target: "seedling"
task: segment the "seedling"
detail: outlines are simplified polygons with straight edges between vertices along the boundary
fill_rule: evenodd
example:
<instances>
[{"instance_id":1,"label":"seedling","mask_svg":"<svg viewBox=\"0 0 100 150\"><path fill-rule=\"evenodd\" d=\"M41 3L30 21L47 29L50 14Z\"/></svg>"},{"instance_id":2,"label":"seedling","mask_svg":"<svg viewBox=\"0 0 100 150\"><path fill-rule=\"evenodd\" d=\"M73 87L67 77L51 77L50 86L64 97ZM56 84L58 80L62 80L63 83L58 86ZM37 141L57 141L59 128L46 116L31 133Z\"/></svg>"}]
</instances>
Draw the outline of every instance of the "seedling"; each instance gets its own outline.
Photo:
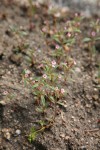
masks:
<instances>
[{"instance_id":1,"label":"seedling","mask_svg":"<svg viewBox=\"0 0 100 150\"><path fill-rule=\"evenodd\" d=\"M29 49L26 53L26 60L28 63L30 67L31 65L31 67L35 65L37 61L36 62L37 58L36 60L37 57L35 53L35 50L33 49Z\"/></svg>"},{"instance_id":2,"label":"seedling","mask_svg":"<svg viewBox=\"0 0 100 150\"><path fill-rule=\"evenodd\" d=\"M90 36L87 37L83 39L83 43L87 43L88 44L88 48L90 53L90 58L92 62L92 58L95 53L96 53L96 49L95 46L97 41L100 40L99 32L100 32L99 20L95 21L97 22L93 22L92 20L91 25L91 29Z\"/></svg>"},{"instance_id":3,"label":"seedling","mask_svg":"<svg viewBox=\"0 0 100 150\"><path fill-rule=\"evenodd\" d=\"M44 130L50 128L53 124L53 120L51 121L47 124L45 124L42 120L40 123L41 127L39 129L35 129L33 126L31 129L31 131L28 138L29 142L31 142L35 140L39 133L43 132ZM42 124L41 125L41 123L42 123Z\"/></svg>"}]
</instances>

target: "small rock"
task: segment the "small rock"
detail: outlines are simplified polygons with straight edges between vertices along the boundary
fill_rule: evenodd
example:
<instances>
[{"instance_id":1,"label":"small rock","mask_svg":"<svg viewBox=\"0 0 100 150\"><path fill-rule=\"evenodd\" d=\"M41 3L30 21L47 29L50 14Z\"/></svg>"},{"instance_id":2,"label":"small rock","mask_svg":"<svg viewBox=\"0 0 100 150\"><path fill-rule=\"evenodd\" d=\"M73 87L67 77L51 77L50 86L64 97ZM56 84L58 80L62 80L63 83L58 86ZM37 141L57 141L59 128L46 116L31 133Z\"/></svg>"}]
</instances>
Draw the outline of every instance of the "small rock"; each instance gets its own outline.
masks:
<instances>
[{"instance_id":1,"label":"small rock","mask_svg":"<svg viewBox=\"0 0 100 150\"><path fill-rule=\"evenodd\" d=\"M41 53L41 49L38 49L38 52Z\"/></svg>"},{"instance_id":2,"label":"small rock","mask_svg":"<svg viewBox=\"0 0 100 150\"><path fill-rule=\"evenodd\" d=\"M96 100L98 100L98 95L93 95L93 99Z\"/></svg>"},{"instance_id":3,"label":"small rock","mask_svg":"<svg viewBox=\"0 0 100 150\"><path fill-rule=\"evenodd\" d=\"M99 102L95 101L94 100L94 105L99 107Z\"/></svg>"},{"instance_id":4,"label":"small rock","mask_svg":"<svg viewBox=\"0 0 100 150\"><path fill-rule=\"evenodd\" d=\"M61 138L65 138L65 134L63 133L61 133L60 136Z\"/></svg>"},{"instance_id":5,"label":"small rock","mask_svg":"<svg viewBox=\"0 0 100 150\"><path fill-rule=\"evenodd\" d=\"M91 105L90 104L86 104L86 108L91 108Z\"/></svg>"},{"instance_id":6,"label":"small rock","mask_svg":"<svg viewBox=\"0 0 100 150\"><path fill-rule=\"evenodd\" d=\"M57 18L61 17L61 13L59 12L58 12L53 15Z\"/></svg>"},{"instance_id":7,"label":"small rock","mask_svg":"<svg viewBox=\"0 0 100 150\"><path fill-rule=\"evenodd\" d=\"M12 135L8 132L6 132L5 134L4 132L4 137L8 140L10 140L11 136Z\"/></svg>"},{"instance_id":8,"label":"small rock","mask_svg":"<svg viewBox=\"0 0 100 150\"><path fill-rule=\"evenodd\" d=\"M11 62L12 62L17 65L20 65L22 60L22 55L20 54L11 54L9 58Z\"/></svg>"},{"instance_id":9,"label":"small rock","mask_svg":"<svg viewBox=\"0 0 100 150\"><path fill-rule=\"evenodd\" d=\"M0 100L0 104L4 106L7 104L2 100L1 102Z\"/></svg>"},{"instance_id":10,"label":"small rock","mask_svg":"<svg viewBox=\"0 0 100 150\"><path fill-rule=\"evenodd\" d=\"M61 12L63 14L69 11L69 9L66 5L66 7L62 7Z\"/></svg>"},{"instance_id":11,"label":"small rock","mask_svg":"<svg viewBox=\"0 0 100 150\"><path fill-rule=\"evenodd\" d=\"M65 136L65 140L69 140L70 138L70 136Z\"/></svg>"},{"instance_id":12,"label":"small rock","mask_svg":"<svg viewBox=\"0 0 100 150\"><path fill-rule=\"evenodd\" d=\"M64 75L64 72L61 72L62 75Z\"/></svg>"},{"instance_id":13,"label":"small rock","mask_svg":"<svg viewBox=\"0 0 100 150\"><path fill-rule=\"evenodd\" d=\"M5 70L4 69L0 69L0 76L4 75L5 74Z\"/></svg>"},{"instance_id":14,"label":"small rock","mask_svg":"<svg viewBox=\"0 0 100 150\"><path fill-rule=\"evenodd\" d=\"M89 121L88 119L88 123L91 123L90 119Z\"/></svg>"},{"instance_id":15,"label":"small rock","mask_svg":"<svg viewBox=\"0 0 100 150\"><path fill-rule=\"evenodd\" d=\"M86 150L86 146L82 146L81 145L80 150Z\"/></svg>"},{"instance_id":16,"label":"small rock","mask_svg":"<svg viewBox=\"0 0 100 150\"><path fill-rule=\"evenodd\" d=\"M20 135L21 134L21 130L17 129L16 132L17 135Z\"/></svg>"},{"instance_id":17,"label":"small rock","mask_svg":"<svg viewBox=\"0 0 100 150\"><path fill-rule=\"evenodd\" d=\"M75 69L76 72L80 73L81 71L81 69L77 67Z\"/></svg>"}]
</instances>

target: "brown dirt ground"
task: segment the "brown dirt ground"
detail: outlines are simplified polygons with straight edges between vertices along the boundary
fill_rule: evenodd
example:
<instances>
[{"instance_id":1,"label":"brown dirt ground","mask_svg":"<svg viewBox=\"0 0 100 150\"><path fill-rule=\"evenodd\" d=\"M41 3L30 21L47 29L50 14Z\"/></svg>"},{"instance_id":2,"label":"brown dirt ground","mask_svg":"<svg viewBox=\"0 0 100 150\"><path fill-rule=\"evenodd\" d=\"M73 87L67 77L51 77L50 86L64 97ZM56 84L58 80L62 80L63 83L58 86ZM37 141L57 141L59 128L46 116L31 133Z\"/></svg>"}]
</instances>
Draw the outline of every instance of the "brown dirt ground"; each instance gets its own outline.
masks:
<instances>
[{"instance_id":1,"label":"brown dirt ground","mask_svg":"<svg viewBox=\"0 0 100 150\"><path fill-rule=\"evenodd\" d=\"M48 54L48 50L51 47L46 46L45 41L40 31L43 26L43 22L45 19L51 21L53 16L46 14L46 9L44 6L40 6L39 10L38 10L36 15L31 19L27 13L27 8L16 5L5 5L1 1L0 8L0 102L1 100L0 107L0 150L64 150L100 150L100 129L98 121L100 118L100 92L97 87L98 83L97 78L98 66L97 62L94 57L91 65L89 59L89 54L88 50L84 50L82 46L77 45L71 53L71 56L75 59L76 63L74 74L71 74L71 78L75 81L69 81L64 87L68 93L64 100L65 106L63 107L58 107L58 113L54 125L48 130L40 134L37 138L33 143L29 143L28 138L29 133L31 127L35 125L35 121L42 117L35 110L34 100L28 88L24 86L21 75L23 70L27 68L33 73L39 74L38 70L34 68L30 68L29 65L25 59L28 48L35 49L37 56L37 63L41 64L40 63L44 57L49 58ZM10 28L15 26L19 29L26 32L28 34L20 38L11 33ZM17 54L13 52L14 48L21 46L22 42L24 45L25 43L29 45L27 49L24 48ZM62 18L56 23L60 26L64 25L64 18ZM31 32L29 30L30 22L34 24L34 26ZM100 52L97 52L96 56L96 60L100 60ZM16 135L16 131L18 128L21 132L21 135ZM89 20L88 22L88 18L86 24L84 23L86 27L84 30L88 29ZM4 96L4 91L8 91L8 96ZM9 141L7 138L7 131L10 136ZM65 15L69 18L69 12ZM18 57L17 59L16 54Z\"/></svg>"}]
</instances>

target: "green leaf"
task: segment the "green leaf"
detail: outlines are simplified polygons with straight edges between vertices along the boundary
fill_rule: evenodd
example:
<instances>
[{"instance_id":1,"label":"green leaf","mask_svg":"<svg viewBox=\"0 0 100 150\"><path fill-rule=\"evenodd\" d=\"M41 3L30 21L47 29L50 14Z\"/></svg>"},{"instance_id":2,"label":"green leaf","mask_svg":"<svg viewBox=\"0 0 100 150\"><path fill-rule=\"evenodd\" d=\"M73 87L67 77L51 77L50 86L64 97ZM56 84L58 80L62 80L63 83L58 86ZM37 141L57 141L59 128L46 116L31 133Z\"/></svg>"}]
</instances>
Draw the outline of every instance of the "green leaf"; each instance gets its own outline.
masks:
<instances>
[{"instance_id":1,"label":"green leaf","mask_svg":"<svg viewBox=\"0 0 100 150\"><path fill-rule=\"evenodd\" d=\"M40 93L36 91L33 91L33 94L36 96Z\"/></svg>"},{"instance_id":2,"label":"green leaf","mask_svg":"<svg viewBox=\"0 0 100 150\"><path fill-rule=\"evenodd\" d=\"M50 96L49 98L54 104L55 101L53 96Z\"/></svg>"},{"instance_id":3,"label":"green leaf","mask_svg":"<svg viewBox=\"0 0 100 150\"><path fill-rule=\"evenodd\" d=\"M31 133L37 132L36 131L35 127L32 127L31 129Z\"/></svg>"},{"instance_id":4,"label":"green leaf","mask_svg":"<svg viewBox=\"0 0 100 150\"><path fill-rule=\"evenodd\" d=\"M100 89L100 85L95 86L99 89Z\"/></svg>"},{"instance_id":5,"label":"green leaf","mask_svg":"<svg viewBox=\"0 0 100 150\"><path fill-rule=\"evenodd\" d=\"M80 33L81 33L81 30L80 30L76 28L75 27L74 31Z\"/></svg>"},{"instance_id":6,"label":"green leaf","mask_svg":"<svg viewBox=\"0 0 100 150\"><path fill-rule=\"evenodd\" d=\"M27 79L24 78L24 84L26 87L27 83Z\"/></svg>"},{"instance_id":7,"label":"green leaf","mask_svg":"<svg viewBox=\"0 0 100 150\"><path fill-rule=\"evenodd\" d=\"M44 96L42 94L41 99L41 103L43 106L44 108L46 105L46 104Z\"/></svg>"},{"instance_id":8,"label":"green leaf","mask_svg":"<svg viewBox=\"0 0 100 150\"><path fill-rule=\"evenodd\" d=\"M28 56L25 57L25 58L27 62L32 63L32 59Z\"/></svg>"},{"instance_id":9,"label":"green leaf","mask_svg":"<svg viewBox=\"0 0 100 150\"><path fill-rule=\"evenodd\" d=\"M19 33L21 34L19 35L26 36L29 34L27 32L23 31Z\"/></svg>"},{"instance_id":10,"label":"green leaf","mask_svg":"<svg viewBox=\"0 0 100 150\"><path fill-rule=\"evenodd\" d=\"M39 124L43 127L45 124L45 122L41 120L40 119Z\"/></svg>"},{"instance_id":11,"label":"green leaf","mask_svg":"<svg viewBox=\"0 0 100 150\"><path fill-rule=\"evenodd\" d=\"M49 85L45 85L50 89L55 90L55 87Z\"/></svg>"},{"instance_id":12,"label":"green leaf","mask_svg":"<svg viewBox=\"0 0 100 150\"><path fill-rule=\"evenodd\" d=\"M75 38L70 38L72 39L69 39L65 42L67 42L67 46L69 44L74 44L75 42Z\"/></svg>"},{"instance_id":13,"label":"green leaf","mask_svg":"<svg viewBox=\"0 0 100 150\"><path fill-rule=\"evenodd\" d=\"M94 40L100 40L100 37L98 37Z\"/></svg>"},{"instance_id":14,"label":"green leaf","mask_svg":"<svg viewBox=\"0 0 100 150\"><path fill-rule=\"evenodd\" d=\"M25 74L25 70L23 70L22 74L26 75Z\"/></svg>"},{"instance_id":15,"label":"green leaf","mask_svg":"<svg viewBox=\"0 0 100 150\"><path fill-rule=\"evenodd\" d=\"M35 132L33 133L31 133L28 138L29 142L31 142L35 140L37 135L37 133Z\"/></svg>"},{"instance_id":16,"label":"green leaf","mask_svg":"<svg viewBox=\"0 0 100 150\"><path fill-rule=\"evenodd\" d=\"M36 129L33 127L31 129L31 133L29 135L28 140L31 142L35 140L37 135Z\"/></svg>"},{"instance_id":17,"label":"green leaf","mask_svg":"<svg viewBox=\"0 0 100 150\"><path fill-rule=\"evenodd\" d=\"M94 45L92 48L92 53L95 54L96 53L96 49Z\"/></svg>"},{"instance_id":18,"label":"green leaf","mask_svg":"<svg viewBox=\"0 0 100 150\"><path fill-rule=\"evenodd\" d=\"M49 69L49 68L46 64L45 69L48 73Z\"/></svg>"},{"instance_id":19,"label":"green leaf","mask_svg":"<svg viewBox=\"0 0 100 150\"><path fill-rule=\"evenodd\" d=\"M56 42L60 42L59 37L59 35L54 35L53 38Z\"/></svg>"},{"instance_id":20,"label":"green leaf","mask_svg":"<svg viewBox=\"0 0 100 150\"><path fill-rule=\"evenodd\" d=\"M91 40L92 39L87 37L83 39L83 42L90 42Z\"/></svg>"},{"instance_id":21,"label":"green leaf","mask_svg":"<svg viewBox=\"0 0 100 150\"><path fill-rule=\"evenodd\" d=\"M38 88L38 84L36 84L32 86L32 89L36 88L37 86Z\"/></svg>"},{"instance_id":22,"label":"green leaf","mask_svg":"<svg viewBox=\"0 0 100 150\"><path fill-rule=\"evenodd\" d=\"M43 112L43 109L38 107L36 110L37 111L41 113Z\"/></svg>"},{"instance_id":23,"label":"green leaf","mask_svg":"<svg viewBox=\"0 0 100 150\"><path fill-rule=\"evenodd\" d=\"M65 104L60 102L58 102L56 103L62 106L65 107Z\"/></svg>"}]
</instances>

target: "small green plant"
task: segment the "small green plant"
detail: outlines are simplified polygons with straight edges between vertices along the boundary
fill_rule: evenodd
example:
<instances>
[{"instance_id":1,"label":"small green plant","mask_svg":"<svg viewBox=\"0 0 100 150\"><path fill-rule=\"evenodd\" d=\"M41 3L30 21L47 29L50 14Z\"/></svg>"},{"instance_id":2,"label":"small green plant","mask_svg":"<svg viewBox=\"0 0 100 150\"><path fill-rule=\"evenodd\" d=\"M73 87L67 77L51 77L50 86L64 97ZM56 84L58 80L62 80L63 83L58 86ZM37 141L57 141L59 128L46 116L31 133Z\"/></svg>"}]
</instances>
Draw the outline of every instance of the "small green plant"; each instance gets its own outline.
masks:
<instances>
[{"instance_id":1,"label":"small green plant","mask_svg":"<svg viewBox=\"0 0 100 150\"><path fill-rule=\"evenodd\" d=\"M95 21L97 22L92 21L90 24L91 29L89 30L91 30L88 37L86 37L83 39L83 43L87 43L88 44L88 48L90 53L90 58L92 61L92 57L96 52L96 47L95 46L97 41L100 40L99 32L100 32L99 20Z\"/></svg>"},{"instance_id":2,"label":"small green plant","mask_svg":"<svg viewBox=\"0 0 100 150\"><path fill-rule=\"evenodd\" d=\"M35 140L39 133L43 132L44 130L49 128L53 125L53 121L55 120L50 121L48 124L43 123L45 122L43 121L41 121L39 122L41 126L39 129L37 129L33 127L32 127L28 138L29 142L31 142Z\"/></svg>"},{"instance_id":3,"label":"small green plant","mask_svg":"<svg viewBox=\"0 0 100 150\"><path fill-rule=\"evenodd\" d=\"M23 27L18 28L17 26L10 26L10 29L9 29L12 34L14 37L17 43L17 46L14 46L13 50L15 53L19 53L20 52L24 53L24 50L28 48L29 46L29 45L25 40L26 36L27 38L28 33L27 30L26 32L24 28L23 30Z\"/></svg>"},{"instance_id":4,"label":"small green plant","mask_svg":"<svg viewBox=\"0 0 100 150\"><path fill-rule=\"evenodd\" d=\"M73 61L73 59L69 59L71 60L61 63L61 68L63 69L64 75L64 82L65 84L68 78L69 71L71 71L73 67L73 65L77 64L75 63L77 62Z\"/></svg>"},{"instance_id":5,"label":"small green plant","mask_svg":"<svg viewBox=\"0 0 100 150\"><path fill-rule=\"evenodd\" d=\"M32 18L35 12L35 7L32 2L34 2L32 0L28 0L30 8L30 14Z\"/></svg>"},{"instance_id":6,"label":"small green plant","mask_svg":"<svg viewBox=\"0 0 100 150\"><path fill-rule=\"evenodd\" d=\"M26 58L25 56L27 63L28 61L29 66L31 66L31 67L35 65L37 61L36 62L37 58L36 60L37 57L35 53L35 50L31 49L29 49L26 53Z\"/></svg>"},{"instance_id":7,"label":"small green plant","mask_svg":"<svg viewBox=\"0 0 100 150\"><path fill-rule=\"evenodd\" d=\"M44 118L39 121L40 126L39 127L38 129L35 127L32 128L30 132L29 139L30 143L31 142L36 138L39 133L52 126L55 120L56 116L56 111L57 105L64 105L61 101L65 96L67 92L66 91L63 87L62 89L62 80L64 81L64 85L66 83L69 71L70 71L75 63L75 61L74 60L70 58L69 54L70 50L74 47L76 40L76 34L80 33L81 32L76 24L81 20L77 17L76 18L75 22L69 21L71 22L67 22L67 24L65 28L58 31L56 28L53 30L50 29L50 27L49 23L47 23L47 27L42 30L42 32L43 36L46 41L47 44L48 42L47 40L48 36L47 38L48 33L50 35L49 37L54 44L55 47L50 56L51 56L50 59L44 59L39 66L42 66L42 74L40 77L32 76L33 75L29 72L31 71L24 70L23 74L23 78L25 85L29 87L33 96L36 111L44 116ZM35 54L34 52L32 53L30 53L28 57L29 57L30 63L34 65L36 63L32 62L37 59L34 58ZM51 117L50 115L48 118L47 112L50 107L53 112L53 116ZM63 75L61 75L61 72L63 72ZM56 27L56 26L57 25L53 26ZM52 30L52 34L51 32Z\"/></svg>"},{"instance_id":8,"label":"small green plant","mask_svg":"<svg viewBox=\"0 0 100 150\"><path fill-rule=\"evenodd\" d=\"M58 86L58 78L55 72L57 63L54 60L50 63L49 61L49 65L45 64L44 69L44 73L42 77L37 77L39 78L33 77L32 79L30 71L26 70L24 70L23 74L23 78L25 85L28 85L31 89L31 91L33 95L35 102L36 106L36 111L45 115L48 108L52 106L54 113L53 117L52 118L48 118L49 122L44 125L43 121L44 123L45 117L42 121L40 129L36 130L34 129L36 128L32 128L31 132L29 136L29 140L31 141L34 140L38 133L39 133L47 128L49 128L53 123L55 119L56 115L56 107L59 101L59 100L63 98L65 94L66 93L64 89Z\"/></svg>"}]
</instances>

